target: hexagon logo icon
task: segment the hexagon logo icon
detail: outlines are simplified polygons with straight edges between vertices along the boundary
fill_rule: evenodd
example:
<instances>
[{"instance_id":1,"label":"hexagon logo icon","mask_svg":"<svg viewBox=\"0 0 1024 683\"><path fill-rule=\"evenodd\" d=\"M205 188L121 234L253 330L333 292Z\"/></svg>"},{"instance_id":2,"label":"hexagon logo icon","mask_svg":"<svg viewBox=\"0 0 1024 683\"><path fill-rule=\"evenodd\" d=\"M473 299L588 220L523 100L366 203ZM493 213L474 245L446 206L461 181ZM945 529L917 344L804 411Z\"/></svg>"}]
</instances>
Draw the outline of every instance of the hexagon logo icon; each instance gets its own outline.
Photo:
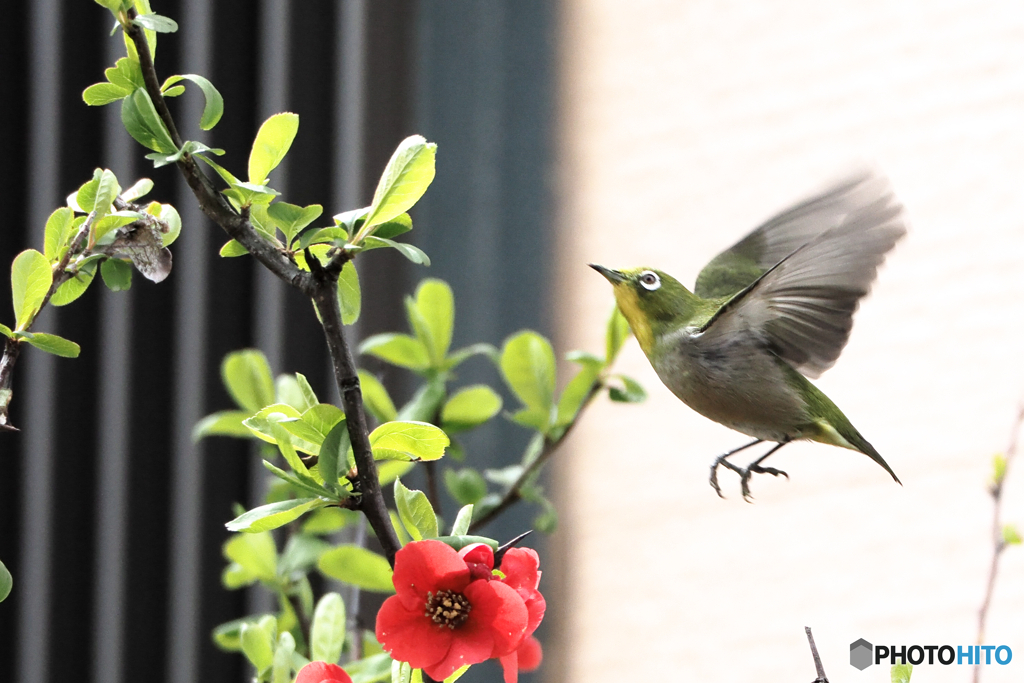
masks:
<instances>
[{"instance_id":1,"label":"hexagon logo icon","mask_svg":"<svg viewBox=\"0 0 1024 683\"><path fill-rule=\"evenodd\" d=\"M862 638L850 644L850 664L857 669L862 671L872 664L873 644Z\"/></svg>"}]
</instances>

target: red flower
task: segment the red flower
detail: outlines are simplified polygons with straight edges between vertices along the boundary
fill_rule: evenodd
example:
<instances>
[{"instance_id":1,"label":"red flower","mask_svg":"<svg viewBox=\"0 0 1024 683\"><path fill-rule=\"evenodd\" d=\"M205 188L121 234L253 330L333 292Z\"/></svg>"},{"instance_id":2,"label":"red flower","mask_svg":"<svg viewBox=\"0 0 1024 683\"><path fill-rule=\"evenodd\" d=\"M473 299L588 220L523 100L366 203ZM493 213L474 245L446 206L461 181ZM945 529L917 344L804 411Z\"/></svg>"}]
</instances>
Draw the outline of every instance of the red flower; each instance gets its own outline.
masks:
<instances>
[{"instance_id":1,"label":"red flower","mask_svg":"<svg viewBox=\"0 0 1024 683\"><path fill-rule=\"evenodd\" d=\"M546 603L541 593L537 590L541 575L539 568L539 556L534 550L526 548L511 548L504 554L500 570L505 576L503 582L514 589L523 600L528 612L528 622L525 636L519 647L513 652L500 658L504 673L504 683L517 683L519 670L532 671L540 666L542 659L542 650L540 642L531 635L543 619Z\"/></svg>"},{"instance_id":2,"label":"red flower","mask_svg":"<svg viewBox=\"0 0 1024 683\"><path fill-rule=\"evenodd\" d=\"M384 602L377 616L376 635L384 650L397 660L407 662L436 680L443 680L462 666L508 655L518 649L527 631L530 616L524 600L516 589L502 582L482 577L478 566L473 568L453 549L440 541L426 540L408 544L397 553L393 581L397 594ZM486 564L486 552L471 557L472 564Z\"/></svg>"},{"instance_id":3,"label":"red flower","mask_svg":"<svg viewBox=\"0 0 1024 683\"><path fill-rule=\"evenodd\" d=\"M294 683L352 683L350 676L339 666L335 664L331 664L320 661L315 661L305 665L298 673Z\"/></svg>"}]
</instances>

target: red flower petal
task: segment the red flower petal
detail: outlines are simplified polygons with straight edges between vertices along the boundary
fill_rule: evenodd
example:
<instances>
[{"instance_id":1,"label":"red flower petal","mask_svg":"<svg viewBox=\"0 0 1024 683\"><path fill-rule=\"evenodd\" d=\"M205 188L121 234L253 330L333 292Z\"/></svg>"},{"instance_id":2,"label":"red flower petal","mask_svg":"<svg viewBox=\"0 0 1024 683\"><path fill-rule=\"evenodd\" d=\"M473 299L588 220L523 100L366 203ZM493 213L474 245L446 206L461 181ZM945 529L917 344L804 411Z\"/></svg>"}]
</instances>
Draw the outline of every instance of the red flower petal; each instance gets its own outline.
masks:
<instances>
[{"instance_id":1,"label":"red flower petal","mask_svg":"<svg viewBox=\"0 0 1024 683\"><path fill-rule=\"evenodd\" d=\"M527 636L517 650L519 669L523 671L532 671L537 669L541 665L543 658L542 647L540 642L534 636Z\"/></svg>"},{"instance_id":2,"label":"red flower petal","mask_svg":"<svg viewBox=\"0 0 1024 683\"><path fill-rule=\"evenodd\" d=\"M526 588L533 591L538 587L541 574L538 570L539 566L539 555L531 548L511 548L504 555L500 569L505 576L504 582L514 588Z\"/></svg>"},{"instance_id":3,"label":"red flower petal","mask_svg":"<svg viewBox=\"0 0 1024 683\"><path fill-rule=\"evenodd\" d=\"M486 624L492 633L493 643L493 650L486 658L503 656L514 650L525 636L528 620L528 614L523 598L515 591L500 581L475 581L465 589L464 594L472 606L472 611L466 623Z\"/></svg>"},{"instance_id":4,"label":"red flower petal","mask_svg":"<svg viewBox=\"0 0 1024 683\"><path fill-rule=\"evenodd\" d=\"M526 633L528 636L534 632L541 622L544 616L546 609L546 602L542 595L537 591L533 591L533 594L529 596L523 596L524 588L517 591L523 599L528 613L528 620Z\"/></svg>"},{"instance_id":5,"label":"red flower petal","mask_svg":"<svg viewBox=\"0 0 1024 683\"><path fill-rule=\"evenodd\" d=\"M470 572L465 562L453 548L439 541L431 540L409 543L396 554L393 582L398 596L407 609L422 611L426 601L428 592L436 593L440 590L452 590L459 593L470 582Z\"/></svg>"},{"instance_id":6,"label":"red flower petal","mask_svg":"<svg viewBox=\"0 0 1024 683\"><path fill-rule=\"evenodd\" d=\"M494 567L494 553L489 545L482 543L474 543L463 548L458 552L459 556L463 558L469 568L473 580L481 579L490 580L493 578L492 571Z\"/></svg>"},{"instance_id":7,"label":"red flower petal","mask_svg":"<svg viewBox=\"0 0 1024 683\"><path fill-rule=\"evenodd\" d=\"M503 679L504 683L517 683L518 679L518 655L516 650L510 654L500 657L499 661L503 669Z\"/></svg>"},{"instance_id":8,"label":"red flower petal","mask_svg":"<svg viewBox=\"0 0 1024 683\"><path fill-rule=\"evenodd\" d=\"M376 637L385 651L389 652L394 659L407 662L415 668L424 668L435 664L443 659L451 648L455 632L447 627L433 623L424 613L425 602L421 602L415 610L408 610L398 596L393 596L386 599L377 615L376 628Z\"/></svg>"},{"instance_id":9,"label":"red flower petal","mask_svg":"<svg viewBox=\"0 0 1024 683\"><path fill-rule=\"evenodd\" d=\"M422 667L427 675L434 680L442 681L461 667L467 664L475 664L485 661L490 658L494 647L494 634L489 624L474 618L476 611L475 604L471 602L473 608L467 621L452 631L453 636L450 649L442 660L432 666Z\"/></svg>"},{"instance_id":10,"label":"red flower petal","mask_svg":"<svg viewBox=\"0 0 1024 683\"><path fill-rule=\"evenodd\" d=\"M319 661L315 661L309 663L300 670L296 678L295 683L352 683L350 676L339 666Z\"/></svg>"}]
</instances>

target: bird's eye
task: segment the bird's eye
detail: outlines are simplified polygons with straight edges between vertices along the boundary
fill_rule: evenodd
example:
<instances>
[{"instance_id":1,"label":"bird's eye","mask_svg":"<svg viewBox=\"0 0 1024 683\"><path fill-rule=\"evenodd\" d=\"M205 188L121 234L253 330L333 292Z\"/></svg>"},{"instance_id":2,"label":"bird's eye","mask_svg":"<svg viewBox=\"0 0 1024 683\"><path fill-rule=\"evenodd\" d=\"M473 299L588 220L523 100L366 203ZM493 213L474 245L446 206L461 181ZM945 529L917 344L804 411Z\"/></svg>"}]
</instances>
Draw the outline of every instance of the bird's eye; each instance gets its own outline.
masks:
<instances>
[{"instance_id":1,"label":"bird's eye","mask_svg":"<svg viewBox=\"0 0 1024 683\"><path fill-rule=\"evenodd\" d=\"M651 271L645 271L640 275L639 280L640 284L646 289L650 291L657 290L661 285L660 279L657 274Z\"/></svg>"}]
</instances>

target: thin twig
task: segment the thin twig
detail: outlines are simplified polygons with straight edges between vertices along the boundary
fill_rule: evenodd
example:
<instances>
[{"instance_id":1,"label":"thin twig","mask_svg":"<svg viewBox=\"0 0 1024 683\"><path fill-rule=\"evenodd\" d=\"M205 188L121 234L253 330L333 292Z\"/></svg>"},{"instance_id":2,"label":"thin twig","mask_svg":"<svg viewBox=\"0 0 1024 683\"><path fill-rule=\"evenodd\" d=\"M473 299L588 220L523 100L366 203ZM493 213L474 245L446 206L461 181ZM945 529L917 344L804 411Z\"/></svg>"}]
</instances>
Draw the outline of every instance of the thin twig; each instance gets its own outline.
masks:
<instances>
[{"instance_id":1,"label":"thin twig","mask_svg":"<svg viewBox=\"0 0 1024 683\"><path fill-rule=\"evenodd\" d=\"M979 645L983 644L988 611L990 607L998 572L999 560L1006 547L1001 519L1001 510L1002 496L1005 480L1011 463L1017 453L1019 432L1024 421L1024 403L1018 409L1004 458L1004 463L1002 475L994 479L989 491L993 499L993 524L992 529L993 551L985 594L979 612L977 637L976 641ZM973 683L979 683L981 671L980 661L974 666L972 679Z\"/></svg>"},{"instance_id":2,"label":"thin twig","mask_svg":"<svg viewBox=\"0 0 1024 683\"><path fill-rule=\"evenodd\" d=\"M828 680L825 674L821 660L814 641L810 627L805 627L805 632L808 640L816 670L817 678L811 683L828 683Z\"/></svg>"},{"instance_id":3,"label":"thin twig","mask_svg":"<svg viewBox=\"0 0 1024 683\"><path fill-rule=\"evenodd\" d=\"M585 409L597 394L603 386L603 381L599 378L591 386L587 395L573 419L557 439L553 440L546 438L541 452L535 460L524 470L495 507L479 518L474 520L470 526L470 533L477 531L485 526L511 506L522 499L522 488L529 482L564 441L577 423Z\"/></svg>"}]
</instances>

